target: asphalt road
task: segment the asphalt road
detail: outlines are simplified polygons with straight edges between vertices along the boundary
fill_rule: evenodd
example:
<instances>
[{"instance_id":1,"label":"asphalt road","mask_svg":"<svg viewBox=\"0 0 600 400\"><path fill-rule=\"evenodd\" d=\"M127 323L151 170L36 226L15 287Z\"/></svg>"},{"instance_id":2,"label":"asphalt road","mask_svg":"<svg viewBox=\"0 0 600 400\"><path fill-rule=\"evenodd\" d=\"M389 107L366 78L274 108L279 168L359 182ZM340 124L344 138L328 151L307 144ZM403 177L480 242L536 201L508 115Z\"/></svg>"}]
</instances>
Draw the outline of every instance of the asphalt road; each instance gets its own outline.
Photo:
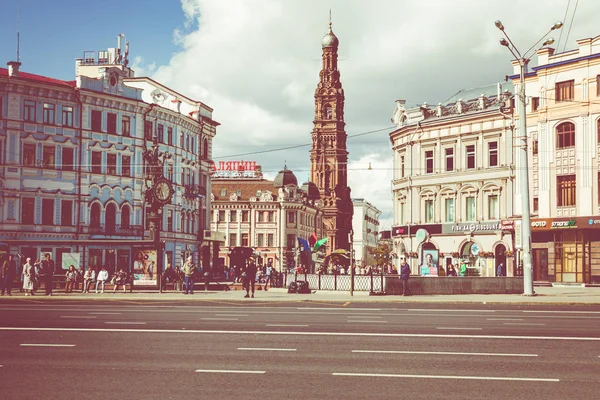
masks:
<instances>
[{"instance_id":1,"label":"asphalt road","mask_svg":"<svg viewBox=\"0 0 600 400\"><path fill-rule=\"evenodd\" d=\"M538 307L454 305L430 307L408 304L384 306L376 305L347 306L327 304L287 305L250 303L234 304L138 304L133 302L67 303L45 301L41 303L0 303L0 398L5 399L287 399L526 399L596 399L600 388L600 307Z\"/></svg>"}]
</instances>

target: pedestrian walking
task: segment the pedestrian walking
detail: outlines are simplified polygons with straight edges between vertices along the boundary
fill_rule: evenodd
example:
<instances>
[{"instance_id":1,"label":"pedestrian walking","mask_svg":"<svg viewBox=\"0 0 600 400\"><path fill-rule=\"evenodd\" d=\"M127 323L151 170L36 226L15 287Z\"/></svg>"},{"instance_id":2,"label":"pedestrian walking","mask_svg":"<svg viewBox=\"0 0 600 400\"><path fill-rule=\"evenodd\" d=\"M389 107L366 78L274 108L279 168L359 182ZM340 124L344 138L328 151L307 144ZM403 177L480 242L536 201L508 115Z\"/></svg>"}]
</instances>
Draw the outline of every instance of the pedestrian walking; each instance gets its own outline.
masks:
<instances>
[{"instance_id":1,"label":"pedestrian walking","mask_svg":"<svg viewBox=\"0 0 600 400\"><path fill-rule=\"evenodd\" d=\"M25 296L34 295L34 286L35 272L34 267L31 263L31 258L28 257L25 264L23 266L23 289L25 292Z\"/></svg>"},{"instance_id":2,"label":"pedestrian walking","mask_svg":"<svg viewBox=\"0 0 600 400\"><path fill-rule=\"evenodd\" d=\"M45 259L42 263L42 267L41 269L45 284L45 295L52 296L53 282L54 275L55 269L55 264L51 257L52 256L48 253L45 254Z\"/></svg>"},{"instance_id":3,"label":"pedestrian walking","mask_svg":"<svg viewBox=\"0 0 600 400\"><path fill-rule=\"evenodd\" d=\"M12 286L16 272L16 263L12 254L7 256L7 259L3 263L2 267L0 271L0 275L2 278L0 283L2 284L2 290L1 292L2 296L6 293L11 297Z\"/></svg>"},{"instance_id":4,"label":"pedestrian walking","mask_svg":"<svg viewBox=\"0 0 600 400\"><path fill-rule=\"evenodd\" d=\"M182 272L184 273L184 281L185 287L184 294L188 294L188 292L193 295L194 283L194 276L196 272L196 266L193 264L191 255L189 256L184 264L182 268Z\"/></svg>"},{"instance_id":5,"label":"pedestrian walking","mask_svg":"<svg viewBox=\"0 0 600 400\"><path fill-rule=\"evenodd\" d=\"M504 276L503 269L503 265L501 262L497 267L497 276L499 277Z\"/></svg>"},{"instance_id":6,"label":"pedestrian walking","mask_svg":"<svg viewBox=\"0 0 600 400\"><path fill-rule=\"evenodd\" d=\"M252 292L251 298L254 298L257 269L253 255L248 260L244 273L245 273L245 284L246 294L245 298L250 297L250 288Z\"/></svg>"},{"instance_id":7,"label":"pedestrian walking","mask_svg":"<svg viewBox=\"0 0 600 400\"><path fill-rule=\"evenodd\" d=\"M409 296L411 295L410 290L410 285L409 280L411 273L410 267L406 262L405 258L403 256L401 259L400 272L400 274L402 282L403 290L403 295L405 296Z\"/></svg>"},{"instance_id":8,"label":"pedestrian walking","mask_svg":"<svg viewBox=\"0 0 600 400\"><path fill-rule=\"evenodd\" d=\"M267 291L268 291L267 285L270 283L272 288L273 286L271 279L273 272L273 267L271 262L269 261L266 268L265 275L266 277L264 286L264 290Z\"/></svg>"}]
</instances>

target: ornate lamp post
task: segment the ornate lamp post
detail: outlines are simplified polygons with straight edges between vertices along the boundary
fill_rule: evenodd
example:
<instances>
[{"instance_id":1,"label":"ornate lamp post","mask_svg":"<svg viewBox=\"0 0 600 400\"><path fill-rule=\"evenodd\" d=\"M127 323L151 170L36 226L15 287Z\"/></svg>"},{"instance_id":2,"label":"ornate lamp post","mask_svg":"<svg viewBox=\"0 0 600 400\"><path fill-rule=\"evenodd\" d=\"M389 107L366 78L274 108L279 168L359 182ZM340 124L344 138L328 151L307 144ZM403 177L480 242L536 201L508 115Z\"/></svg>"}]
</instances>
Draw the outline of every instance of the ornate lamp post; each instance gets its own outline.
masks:
<instances>
[{"instance_id":1,"label":"ornate lamp post","mask_svg":"<svg viewBox=\"0 0 600 400\"><path fill-rule=\"evenodd\" d=\"M157 271L155 272L158 280L159 290L162 293L162 279L164 251L160 238L160 234L163 210L164 205L171 203L174 192L172 184L163 174L165 161L173 156L167 152L160 152L156 135L154 137L152 148L146 150L143 154L147 167L145 173L146 190L145 195L147 218L149 224L150 238L154 242L154 246L157 253Z\"/></svg>"}]
</instances>

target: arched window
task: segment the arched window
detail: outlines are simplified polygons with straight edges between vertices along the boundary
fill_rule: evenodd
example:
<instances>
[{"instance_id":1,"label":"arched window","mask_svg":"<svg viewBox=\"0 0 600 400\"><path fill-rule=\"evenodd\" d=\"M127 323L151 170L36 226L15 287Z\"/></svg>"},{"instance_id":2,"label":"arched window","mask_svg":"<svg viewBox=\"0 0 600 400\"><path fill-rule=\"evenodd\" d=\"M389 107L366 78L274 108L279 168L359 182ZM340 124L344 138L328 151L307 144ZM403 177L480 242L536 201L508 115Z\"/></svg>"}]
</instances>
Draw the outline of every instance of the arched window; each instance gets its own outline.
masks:
<instances>
[{"instance_id":1,"label":"arched window","mask_svg":"<svg viewBox=\"0 0 600 400\"><path fill-rule=\"evenodd\" d=\"M182 212L181 217L181 232L186 233L186 213L184 212Z\"/></svg>"},{"instance_id":2,"label":"arched window","mask_svg":"<svg viewBox=\"0 0 600 400\"><path fill-rule=\"evenodd\" d=\"M576 146L575 145L575 125L570 122L564 122L557 126L556 130L557 134L557 149L572 147Z\"/></svg>"},{"instance_id":3,"label":"arched window","mask_svg":"<svg viewBox=\"0 0 600 400\"><path fill-rule=\"evenodd\" d=\"M202 156L204 159L208 159L209 155L209 144L207 139L205 138L203 141L203 145Z\"/></svg>"},{"instance_id":4,"label":"arched window","mask_svg":"<svg viewBox=\"0 0 600 400\"><path fill-rule=\"evenodd\" d=\"M125 229L129 229L130 227L130 208L127 204L122 207L121 214L121 228Z\"/></svg>"},{"instance_id":5,"label":"arched window","mask_svg":"<svg viewBox=\"0 0 600 400\"><path fill-rule=\"evenodd\" d=\"M116 230L116 207L115 205L111 203L106 207L105 222L105 227L106 233L114 233Z\"/></svg>"},{"instance_id":6,"label":"arched window","mask_svg":"<svg viewBox=\"0 0 600 400\"><path fill-rule=\"evenodd\" d=\"M100 212L101 214L100 206L98 203L94 203L91 207L90 214L90 227L94 227L96 228L100 227Z\"/></svg>"},{"instance_id":7,"label":"arched window","mask_svg":"<svg viewBox=\"0 0 600 400\"><path fill-rule=\"evenodd\" d=\"M188 227L187 231L188 233L192 233L193 227L193 218L191 212L188 212L187 219L188 217Z\"/></svg>"}]
</instances>

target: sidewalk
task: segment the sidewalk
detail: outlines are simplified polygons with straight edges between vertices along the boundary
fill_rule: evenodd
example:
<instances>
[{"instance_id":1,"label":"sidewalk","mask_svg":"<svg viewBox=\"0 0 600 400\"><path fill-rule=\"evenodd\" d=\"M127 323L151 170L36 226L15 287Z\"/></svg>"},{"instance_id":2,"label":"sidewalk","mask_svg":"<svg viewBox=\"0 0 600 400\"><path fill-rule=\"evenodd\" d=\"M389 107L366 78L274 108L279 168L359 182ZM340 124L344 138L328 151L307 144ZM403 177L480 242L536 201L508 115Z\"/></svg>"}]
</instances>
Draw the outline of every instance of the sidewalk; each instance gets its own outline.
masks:
<instances>
[{"instance_id":1,"label":"sidewalk","mask_svg":"<svg viewBox=\"0 0 600 400\"><path fill-rule=\"evenodd\" d=\"M225 292L221 291L208 291L198 290L192 295L185 295L171 291L162 293L155 291L147 291L107 293L102 294L90 293L85 294L77 293L66 294L61 291L54 291L52 297L44 296L42 290L38 295L28 296L13 290L13 296L0 296L0 303L13 302L31 302L40 303L48 301L67 300L86 301L110 300L119 301L163 301L234 302L238 304L242 302L262 302L266 303L289 302L344 303L433 303L455 304L460 303L542 305L546 304L569 305L600 305L600 288L570 287L535 287L536 296L528 296L509 294L482 295L478 294L458 295L423 295L406 297L390 295L376 295L370 296L368 292L355 292L353 297L349 292L335 291L315 291L311 294L288 294L286 289L270 289L266 291L255 291L255 298L244 298L245 291L238 290Z\"/></svg>"}]
</instances>

